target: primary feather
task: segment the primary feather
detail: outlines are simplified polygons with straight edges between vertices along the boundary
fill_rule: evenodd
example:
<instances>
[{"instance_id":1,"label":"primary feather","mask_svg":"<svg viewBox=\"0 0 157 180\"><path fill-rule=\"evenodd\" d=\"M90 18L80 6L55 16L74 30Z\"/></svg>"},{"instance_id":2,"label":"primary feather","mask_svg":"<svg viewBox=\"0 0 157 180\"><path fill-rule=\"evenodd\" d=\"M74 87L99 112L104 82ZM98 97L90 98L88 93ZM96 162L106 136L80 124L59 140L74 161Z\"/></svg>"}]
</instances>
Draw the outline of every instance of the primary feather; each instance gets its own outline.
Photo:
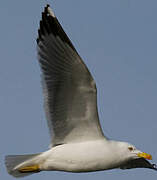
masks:
<instances>
[{"instance_id":1,"label":"primary feather","mask_svg":"<svg viewBox=\"0 0 157 180\"><path fill-rule=\"evenodd\" d=\"M38 43L38 57L40 64L42 72L42 82L44 91L45 107L46 115L52 138L52 142L53 146L58 144L62 144L72 142L78 142L86 140L104 138L100 125L98 116L97 107L97 97L96 86L94 81L90 73L67 36L55 16L50 14L50 8L51 7L47 6L42 14L42 19L40 23L39 36L37 41Z\"/></svg>"}]
</instances>

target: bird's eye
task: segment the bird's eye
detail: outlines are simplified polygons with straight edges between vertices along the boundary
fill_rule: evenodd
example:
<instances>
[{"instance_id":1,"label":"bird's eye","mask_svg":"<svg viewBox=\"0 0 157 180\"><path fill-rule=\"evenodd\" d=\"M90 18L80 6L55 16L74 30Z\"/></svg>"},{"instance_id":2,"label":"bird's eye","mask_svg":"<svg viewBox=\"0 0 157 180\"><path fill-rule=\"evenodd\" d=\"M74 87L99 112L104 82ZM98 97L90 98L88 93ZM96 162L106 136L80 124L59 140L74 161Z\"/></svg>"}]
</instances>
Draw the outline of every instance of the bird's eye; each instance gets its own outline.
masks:
<instances>
[{"instance_id":1,"label":"bird's eye","mask_svg":"<svg viewBox=\"0 0 157 180\"><path fill-rule=\"evenodd\" d=\"M128 147L129 151L133 151L135 149L132 147Z\"/></svg>"}]
</instances>

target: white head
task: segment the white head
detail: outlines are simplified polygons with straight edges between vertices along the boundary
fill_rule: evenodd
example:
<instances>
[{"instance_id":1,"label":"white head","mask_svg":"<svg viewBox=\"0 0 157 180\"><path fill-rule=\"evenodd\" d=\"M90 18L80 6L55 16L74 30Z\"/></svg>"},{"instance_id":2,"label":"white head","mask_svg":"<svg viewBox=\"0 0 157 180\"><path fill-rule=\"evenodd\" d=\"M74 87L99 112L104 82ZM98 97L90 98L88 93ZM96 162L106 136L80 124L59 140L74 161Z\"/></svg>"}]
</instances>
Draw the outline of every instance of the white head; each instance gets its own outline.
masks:
<instances>
[{"instance_id":1,"label":"white head","mask_svg":"<svg viewBox=\"0 0 157 180\"><path fill-rule=\"evenodd\" d=\"M129 143L125 142L114 141L110 141L112 148L112 153L116 153L115 154L118 158L119 160L120 158L121 163L132 160L140 158L142 158L150 160L152 159L152 156L149 154L143 152L139 150L133 145Z\"/></svg>"}]
</instances>

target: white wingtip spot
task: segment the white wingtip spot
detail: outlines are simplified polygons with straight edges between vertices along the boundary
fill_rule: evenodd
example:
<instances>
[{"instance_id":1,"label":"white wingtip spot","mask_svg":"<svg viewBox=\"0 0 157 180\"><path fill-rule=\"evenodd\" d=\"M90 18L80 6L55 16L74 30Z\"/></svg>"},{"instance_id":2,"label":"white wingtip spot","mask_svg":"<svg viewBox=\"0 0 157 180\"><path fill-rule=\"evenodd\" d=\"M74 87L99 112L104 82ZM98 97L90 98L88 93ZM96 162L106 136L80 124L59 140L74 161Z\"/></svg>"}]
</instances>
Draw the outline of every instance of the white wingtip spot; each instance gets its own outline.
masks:
<instances>
[{"instance_id":1,"label":"white wingtip spot","mask_svg":"<svg viewBox=\"0 0 157 180\"><path fill-rule=\"evenodd\" d=\"M55 17L55 15L51 8L49 6L48 9L48 13L53 17Z\"/></svg>"}]
</instances>

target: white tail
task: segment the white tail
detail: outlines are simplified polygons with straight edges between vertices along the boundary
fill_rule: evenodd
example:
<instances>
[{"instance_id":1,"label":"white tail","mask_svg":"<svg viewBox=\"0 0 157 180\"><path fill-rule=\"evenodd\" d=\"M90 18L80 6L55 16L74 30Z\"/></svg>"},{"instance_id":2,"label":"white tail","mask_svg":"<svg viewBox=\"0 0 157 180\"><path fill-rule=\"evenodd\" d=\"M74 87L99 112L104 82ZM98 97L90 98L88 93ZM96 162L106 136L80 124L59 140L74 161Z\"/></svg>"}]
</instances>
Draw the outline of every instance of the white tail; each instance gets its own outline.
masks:
<instances>
[{"instance_id":1,"label":"white tail","mask_svg":"<svg viewBox=\"0 0 157 180\"><path fill-rule=\"evenodd\" d=\"M31 163L32 162L31 160L35 158L35 157L39 155L40 154L33 154L31 155L10 155L5 157L5 162L8 173L13 176L17 178L27 176L35 173L37 172L21 172L18 170L20 167L20 164L25 164L23 163L27 161L28 162L27 164L29 163L29 159ZM18 166L19 168L15 168Z\"/></svg>"}]
</instances>

